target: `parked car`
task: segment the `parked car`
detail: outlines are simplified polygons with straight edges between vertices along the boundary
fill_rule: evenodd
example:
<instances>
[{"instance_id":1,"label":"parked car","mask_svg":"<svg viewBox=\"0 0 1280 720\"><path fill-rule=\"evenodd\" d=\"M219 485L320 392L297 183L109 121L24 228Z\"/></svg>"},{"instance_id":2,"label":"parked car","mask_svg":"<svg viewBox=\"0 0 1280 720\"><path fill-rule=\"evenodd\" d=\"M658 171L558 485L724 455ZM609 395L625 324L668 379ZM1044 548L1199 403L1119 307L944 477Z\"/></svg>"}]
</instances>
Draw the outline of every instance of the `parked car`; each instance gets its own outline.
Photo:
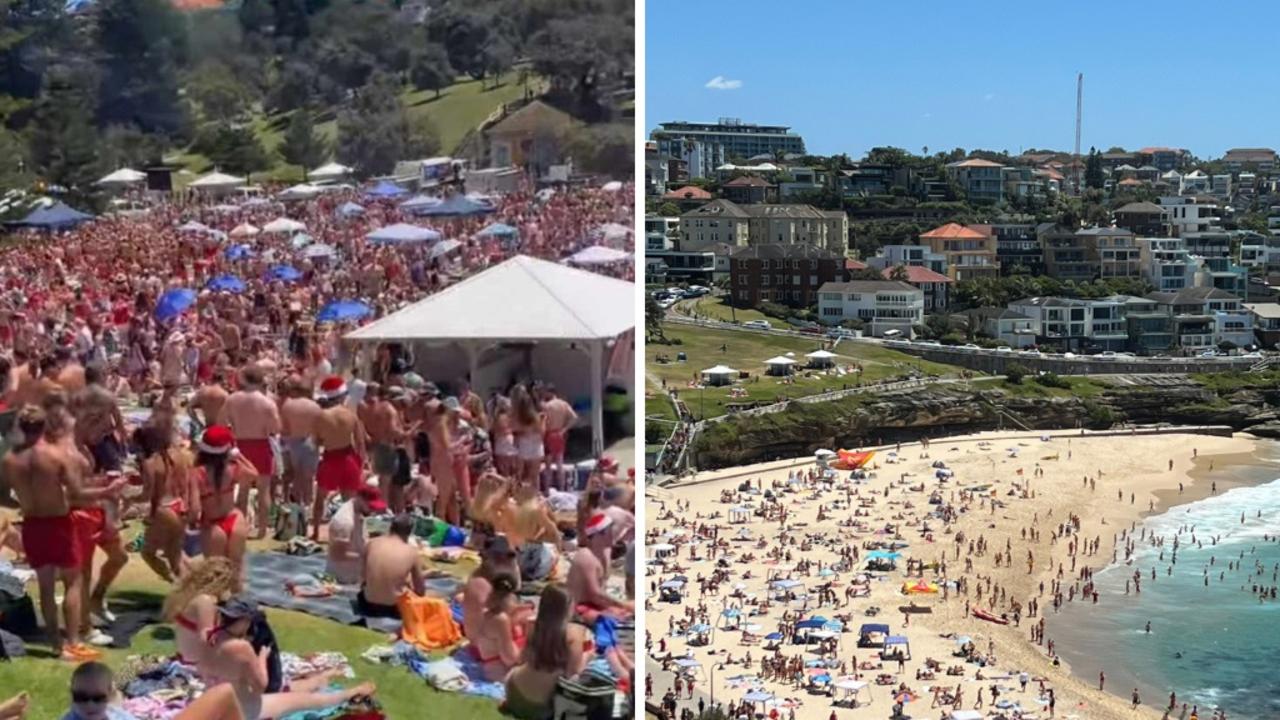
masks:
<instances>
[{"instance_id":1,"label":"parked car","mask_svg":"<svg viewBox=\"0 0 1280 720\"><path fill-rule=\"evenodd\" d=\"M1241 358L1254 359L1263 359L1265 356L1260 352L1255 351L1240 356Z\"/></svg>"},{"instance_id":2,"label":"parked car","mask_svg":"<svg viewBox=\"0 0 1280 720\"><path fill-rule=\"evenodd\" d=\"M857 338L858 336L857 332L848 328L838 327L827 329L826 334L827 338L838 339Z\"/></svg>"},{"instance_id":3,"label":"parked car","mask_svg":"<svg viewBox=\"0 0 1280 720\"><path fill-rule=\"evenodd\" d=\"M995 348L996 353L1009 353L1014 352L1012 348L1008 346L1000 346Z\"/></svg>"},{"instance_id":4,"label":"parked car","mask_svg":"<svg viewBox=\"0 0 1280 720\"><path fill-rule=\"evenodd\" d=\"M759 329L762 330L769 330L773 328L770 322L766 320L761 319L759 320L753 320L742 323L743 328Z\"/></svg>"},{"instance_id":5,"label":"parked car","mask_svg":"<svg viewBox=\"0 0 1280 720\"><path fill-rule=\"evenodd\" d=\"M970 343L959 346L960 349L970 351L977 351L981 349L978 345Z\"/></svg>"}]
</instances>

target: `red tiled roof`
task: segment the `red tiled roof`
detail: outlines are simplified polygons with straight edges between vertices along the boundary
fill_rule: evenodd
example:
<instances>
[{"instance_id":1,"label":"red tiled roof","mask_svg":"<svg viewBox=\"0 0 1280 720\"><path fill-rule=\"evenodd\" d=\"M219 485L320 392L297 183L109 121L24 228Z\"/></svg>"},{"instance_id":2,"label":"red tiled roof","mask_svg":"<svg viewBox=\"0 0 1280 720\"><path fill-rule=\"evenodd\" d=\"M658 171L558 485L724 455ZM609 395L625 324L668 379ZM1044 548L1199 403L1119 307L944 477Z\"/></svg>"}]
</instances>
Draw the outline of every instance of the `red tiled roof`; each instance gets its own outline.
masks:
<instances>
[{"instance_id":1,"label":"red tiled roof","mask_svg":"<svg viewBox=\"0 0 1280 720\"><path fill-rule=\"evenodd\" d=\"M1118 182L1118 185L1129 186L1143 185L1143 182L1134 178L1127 178Z\"/></svg>"},{"instance_id":2,"label":"red tiled roof","mask_svg":"<svg viewBox=\"0 0 1280 720\"><path fill-rule=\"evenodd\" d=\"M953 166L958 167L1003 167L1000 163L979 158L970 158L963 161L952 163Z\"/></svg>"},{"instance_id":3,"label":"red tiled roof","mask_svg":"<svg viewBox=\"0 0 1280 720\"><path fill-rule=\"evenodd\" d=\"M940 274L926 267L920 266L904 266L907 274L907 278L906 282L913 283L949 283L954 282L949 277ZM883 269L881 274L887 279L891 279L895 269L894 267L887 267Z\"/></svg>"},{"instance_id":4,"label":"red tiled roof","mask_svg":"<svg viewBox=\"0 0 1280 720\"><path fill-rule=\"evenodd\" d=\"M704 189L692 185L669 191L663 195L663 199L688 200L711 200L712 194Z\"/></svg>"},{"instance_id":5,"label":"red tiled roof","mask_svg":"<svg viewBox=\"0 0 1280 720\"><path fill-rule=\"evenodd\" d=\"M948 223L923 234L919 237L926 238L967 239L986 239L986 235L957 223Z\"/></svg>"},{"instance_id":6,"label":"red tiled roof","mask_svg":"<svg viewBox=\"0 0 1280 720\"><path fill-rule=\"evenodd\" d=\"M845 269L850 271L863 270L869 266L865 263L854 259L845 259Z\"/></svg>"},{"instance_id":7,"label":"red tiled roof","mask_svg":"<svg viewBox=\"0 0 1280 720\"><path fill-rule=\"evenodd\" d=\"M765 180L756 176L749 175L738 177L724 184L727 187L739 187L743 186L754 187L766 187L770 184Z\"/></svg>"},{"instance_id":8,"label":"red tiled roof","mask_svg":"<svg viewBox=\"0 0 1280 720\"><path fill-rule=\"evenodd\" d=\"M1170 152L1181 153L1180 149L1168 147L1156 146L1145 147L1138 151L1139 154L1153 154L1159 152Z\"/></svg>"}]
</instances>

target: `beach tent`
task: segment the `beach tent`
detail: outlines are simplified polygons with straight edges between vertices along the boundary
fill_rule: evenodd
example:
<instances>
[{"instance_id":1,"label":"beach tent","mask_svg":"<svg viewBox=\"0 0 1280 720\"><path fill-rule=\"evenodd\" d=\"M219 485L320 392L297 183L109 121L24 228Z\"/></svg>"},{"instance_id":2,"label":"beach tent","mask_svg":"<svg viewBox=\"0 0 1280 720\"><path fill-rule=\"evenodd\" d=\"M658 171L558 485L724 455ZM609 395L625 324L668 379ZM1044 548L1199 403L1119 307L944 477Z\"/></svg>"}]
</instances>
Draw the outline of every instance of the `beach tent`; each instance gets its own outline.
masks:
<instances>
[{"instance_id":1,"label":"beach tent","mask_svg":"<svg viewBox=\"0 0 1280 720\"><path fill-rule=\"evenodd\" d=\"M545 343L562 349L586 351L590 361L590 417L594 454L603 453L605 352L613 349L635 326L633 283L526 256L516 256L347 335L345 339L360 344L411 342L459 345L466 354L472 379L478 377L482 352L509 343Z\"/></svg>"},{"instance_id":2,"label":"beach tent","mask_svg":"<svg viewBox=\"0 0 1280 720\"><path fill-rule=\"evenodd\" d=\"M320 322L335 322L355 320L366 317L373 313L372 308L362 302L354 300L336 300L328 303L317 313L316 320Z\"/></svg>"},{"instance_id":3,"label":"beach tent","mask_svg":"<svg viewBox=\"0 0 1280 720\"><path fill-rule=\"evenodd\" d=\"M122 186L135 184L145 181L147 177L145 173L127 168L122 168L98 180L95 184L103 186Z\"/></svg>"},{"instance_id":4,"label":"beach tent","mask_svg":"<svg viewBox=\"0 0 1280 720\"><path fill-rule=\"evenodd\" d=\"M365 193L366 197L377 199L392 199L400 197L408 193L406 189L389 181L383 180Z\"/></svg>"},{"instance_id":5,"label":"beach tent","mask_svg":"<svg viewBox=\"0 0 1280 720\"><path fill-rule=\"evenodd\" d=\"M349 218L361 216L365 214L365 208L357 203L348 201L337 208L336 213L339 217L345 218Z\"/></svg>"},{"instance_id":6,"label":"beach tent","mask_svg":"<svg viewBox=\"0 0 1280 720\"><path fill-rule=\"evenodd\" d=\"M352 167L345 166L338 163L329 163L309 172L308 177L315 180L329 180L341 178L350 175L353 171Z\"/></svg>"},{"instance_id":7,"label":"beach tent","mask_svg":"<svg viewBox=\"0 0 1280 720\"><path fill-rule=\"evenodd\" d=\"M444 201L439 197L419 194L403 202L399 206L401 210L415 214L424 209L441 204Z\"/></svg>"},{"instance_id":8,"label":"beach tent","mask_svg":"<svg viewBox=\"0 0 1280 720\"><path fill-rule=\"evenodd\" d=\"M398 245L422 243L439 240L442 236L440 232L432 229L403 223L399 223L377 229L366 236L369 242L376 244Z\"/></svg>"},{"instance_id":9,"label":"beach tent","mask_svg":"<svg viewBox=\"0 0 1280 720\"><path fill-rule=\"evenodd\" d=\"M244 186L246 179L218 172L212 172L190 183L188 187L195 190L216 192L221 191L226 191Z\"/></svg>"},{"instance_id":10,"label":"beach tent","mask_svg":"<svg viewBox=\"0 0 1280 720\"><path fill-rule=\"evenodd\" d=\"M491 213L496 210L490 205L476 201L461 195L455 195L441 202L418 209L416 214L428 216L471 216Z\"/></svg>"},{"instance_id":11,"label":"beach tent","mask_svg":"<svg viewBox=\"0 0 1280 720\"><path fill-rule=\"evenodd\" d=\"M826 618L821 616L814 616L814 617L801 621L796 624L796 629L810 629L817 630L822 629L824 625L828 622Z\"/></svg>"},{"instance_id":12,"label":"beach tent","mask_svg":"<svg viewBox=\"0 0 1280 720\"><path fill-rule=\"evenodd\" d=\"M592 236L600 238L607 244L626 244L633 235L635 231L631 227L617 223L610 222L599 226L593 230Z\"/></svg>"},{"instance_id":13,"label":"beach tent","mask_svg":"<svg viewBox=\"0 0 1280 720\"><path fill-rule=\"evenodd\" d=\"M247 223L243 223L233 228L229 235L234 238L251 237L255 236L261 232L261 230L252 224Z\"/></svg>"},{"instance_id":14,"label":"beach tent","mask_svg":"<svg viewBox=\"0 0 1280 720\"><path fill-rule=\"evenodd\" d=\"M176 317L196 303L197 295L195 291L187 288L176 288L167 291L161 295L157 302L154 314L157 320L163 322Z\"/></svg>"},{"instance_id":15,"label":"beach tent","mask_svg":"<svg viewBox=\"0 0 1280 720\"><path fill-rule=\"evenodd\" d=\"M632 253L603 246L595 245L579 251L569 258L569 262L578 265L594 265L607 264L632 260Z\"/></svg>"},{"instance_id":16,"label":"beach tent","mask_svg":"<svg viewBox=\"0 0 1280 720\"><path fill-rule=\"evenodd\" d=\"M734 377L738 376L738 371L732 368L722 365L718 365L702 371L701 375L708 385L717 386L730 384Z\"/></svg>"},{"instance_id":17,"label":"beach tent","mask_svg":"<svg viewBox=\"0 0 1280 720\"><path fill-rule=\"evenodd\" d=\"M209 290L236 293L240 293L245 291L247 287L243 280L234 275L220 275L210 280L205 287Z\"/></svg>"},{"instance_id":18,"label":"beach tent","mask_svg":"<svg viewBox=\"0 0 1280 720\"><path fill-rule=\"evenodd\" d=\"M729 521L732 524L749 522L753 514L753 510L749 507L739 506L728 509Z\"/></svg>"},{"instance_id":19,"label":"beach tent","mask_svg":"<svg viewBox=\"0 0 1280 720\"><path fill-rule=\"evenodd\" d=\"M884 644L884 648L881 654L882 659L896 659L900 653L903 660L911 660L911 654L909 640L906 636L900 635L891 635L885 638Z\"/></svg>"},{"instance_id":20,"label":"beach tent","mask_svg":"<svg viewBox=\"0 0 1280 720\"><path fill-rule=\"evenodd\" d=\"M194 220L191 220L178 227L178 231L184 233L204 233L206 234L212 232L213 229L204 224Z\"/></svg>"},{"instance_id":21,"label":"beach tent","mask_svg":"<svg viewBox=\"0 0 1280 720\"><path fill-rule=\"evenodd\" d=\"M247 245L241 244L235 244L227 248L224 254L227 259L234 261L248 258L252 255L252 251Z\"/></svg>"},{"instance_id":22,"label":"beach tent","mask_svg":"<svg viewBox=\"0 0 1280 720\"><path fill-rule=\"evenodd\" d=\"M809 359L808 367L817 368L826 368L832 366L837 355L828 351L822 349L813 352L807 353L805 357Z\"/></svg>"},{"instance_id":23,"label":"beach tent","mask_svg":"<svg viewBox=\"0 0 1280 720\"><path fill-rule=\"evenodd\" d=\"M884 645L884 638L888 638L890 631L888 624L874 623L866 623L861 626L859 630L859 647L875 647ZM875 635L884 636L876 640Z\"/></svg>"},{"instance_id":24,"label":"beach tent","mask_svg":"<svg viewBox=\"0 0 1280 720\"><path fill-rule=\"evenodd\" d=\"M767 368L767 375L783 376L791 374L792 368L797 362L793 359L783 356L777 356L764 361Z\"/></svg>"},{"instance_id":25,"label":"beach tent","mask_svg":"<svg viewBox=\"0 0 1280 720\"><path fill-rule=\"evenodd\" d=\"M622 182L614 180L616 181L610 181L604 184L601 189L606 192L617 192L621 190L623 186Z\"/></svg>"},{"instance_id":26,"label":"beach tent","mask_svg":"<svg viewBox=\"0 0 1280 720\"><path fill-rule=\"evenodd\" d=\"M286 217L280 217L266 224L262 229L262 232L278 234L298 233L306 230L306 224Z\"/></svg>"},{"instance_id":27,"label":"beach tent","mask_svg":"<svg viewBox=\"0 0 1280 720\"><path fill-rule=\"evenodd\" d=\"M78 211L59 201L53 203L48 206L34 210L16 224L22 226L52 230L65 229L71 228L94 219L94 216Z\"/></svg>"}]
</instances>

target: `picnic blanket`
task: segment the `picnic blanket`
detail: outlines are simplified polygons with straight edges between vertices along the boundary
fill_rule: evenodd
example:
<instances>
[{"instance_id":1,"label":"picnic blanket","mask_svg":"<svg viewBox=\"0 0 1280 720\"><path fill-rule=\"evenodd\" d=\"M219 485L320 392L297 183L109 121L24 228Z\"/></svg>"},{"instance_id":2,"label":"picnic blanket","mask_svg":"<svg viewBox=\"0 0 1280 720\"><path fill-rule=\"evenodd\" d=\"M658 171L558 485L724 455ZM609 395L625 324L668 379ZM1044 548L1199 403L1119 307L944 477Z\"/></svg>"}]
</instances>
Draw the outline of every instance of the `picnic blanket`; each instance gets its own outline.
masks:
<instances>
[{"instance_id":1,"label":"picnic blanket","mask_svg":"<svg viewBox=\"0 0 1280 720\"><path fill-rule=\"evenodd\" d=\"M404 667L430 684L438 690L494 699L500 702L505 701L505 683L490 681L485 677L482 666L467 647L463 647L442 658L431 659L415 645L402 641L390 646L372 646L361 656L372 662Z\"/></svg>"},{"instance_id":2,"label":"picnic blanket","mask_svg":"<svg viewBox=\"0 0 1280 720\"><path fill-rule=\"evenodd\" d=\"M303 576L317 577L326 573L324 556L295 556L282 553L267 552L263 553L251 553L246 556L248 586L247 593L263 606L301 612L349 625L364 626L381 632L394 633L400 630L401 624L398 619L382 618L366 618L355 611L355 598L358 588L351 586L337 586L333 594L326 596L296 596L288 588ZM461 581L451 578L430 578L427 583L428 592L448 597L456 593Z\"/></svg>"}]
</instances>

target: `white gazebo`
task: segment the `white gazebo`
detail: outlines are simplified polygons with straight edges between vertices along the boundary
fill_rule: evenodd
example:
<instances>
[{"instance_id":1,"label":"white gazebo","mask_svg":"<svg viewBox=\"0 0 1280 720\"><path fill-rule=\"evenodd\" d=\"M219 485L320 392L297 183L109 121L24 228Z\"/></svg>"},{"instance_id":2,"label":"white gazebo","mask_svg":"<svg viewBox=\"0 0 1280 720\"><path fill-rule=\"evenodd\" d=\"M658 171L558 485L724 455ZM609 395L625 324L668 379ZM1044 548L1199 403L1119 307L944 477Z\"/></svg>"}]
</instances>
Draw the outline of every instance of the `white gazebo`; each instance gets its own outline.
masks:
<instances>
[{"instance_id":1,"label":"white gazebo","mask_svg":"<svg viewBox=\"0 0 1280 720\"><path fill-rule=\"evenodd\" d=\"M346 177L352 174L353 168L335 162L329 163L313 170L308 173L308 178L312 180L334 180Z\"/></svg>"},{"instance_id":2,"label":"white gazebo","mask_svg":"<svg viewBox=\"0 0 1280 720\"><path fill-rule=\"evenodd\" d=\"M243 238L256 236L262 231L255 226L249 223L242 223L231 230L229 234L234 238Z\"/></svg>"},{"instance_id":3,"label":"white gazebo","mask_svg":"<svg viewBox=\"0 0 1280 720\"><path fill-rule=\"evenodd\" d=\"M113 172L94 183L101 186L123 187L140 183L146 180L146 174L142 172L127 168L123 168Z\"/></svg>"},{"instance_id":4,"label":"white gazebo","mask_svg":"<svg viewBox=\"0 0 1280 720\"><path fill-rule=\"evenodd\" d=\"M738 376L739 371L724 365L718 365L702 371L701 375L708 385L716 386L727 385L731 383L734 378Z\"/></svg>"},{"instance_id":5,"label":"white gazebo","mask_svg":"<svg viewBox=\"0 0 1280 720\"><path fill-rule=\"evenodd\" d=\"M629 252L598 245L593 245L577 252L568 259L570 263L581 266L609 264L627 261L633 259L633 254Z\"/></svg>"},{"instance_id":6,"label":"white gazebo","mask_svg":"<svg viewBox=\"0 0 1280 720\"><path fill-rule=\"evenodd\" d=\"M834 360L837 356L836 354L826 350L820 349L806 354L805 357L809 359L808 367L815 368L828 368L834 365Z\"/></svg>"},{"instance_id":7,"label":"white gazebo","mask_svg":"<svg viewBox=\"0 0 1280 720\"><path fill-rule=\"evenodd\" d=\"M498 348L509 359L512 354L520 354L531 375L549 380L570 392L586 375L590 402L589 414L592 431L592 451L598 456L603 450L605 362L618 343L629 343L635 324L635 287L632 283L530 257L517 256L346 335L344 340L361 346L392 342L423 346L455 346L465 357L465 367L449 368L456 378L469 371L472 386L483 391L482 368L490 384L505 385L520 364L494 361L482 363L484 353ZM448 361L448 351L414 353L419 360L431 355L440 365ZM572 367L583 352L590 362L586 373Z\"/></svg>"},{"instance_id":8,"label":"white gazebo","mask_svg":"<svg viewBox=\"0 0 1280 720\"><path fill-rule=\"evenodd\" d=\"M297 201L313 199L324 192L323 188L307 183L303 183L290 187L276 195L276 199L283 201Z\"/></svg>"},{"instance_id":9,"label":"white gazebo","mask_svg":"<svg viewBox=\"0 0 1280 720\"><path fill-rule=\"evenodd\" d=\"M783 356L776 356L765 361L768 375L783 376L790 375L794 366L797 362L790 358Z\"/></svg>"},{"instance_id":10,"label":"white gazebo","mask_svg":"<svg viewBox=\"0 0 1280 720\"><path fill-rule=\"evenodd\" d=\"M305 231L307 226L304 223L284 217L280 217L272 221L263 226L262 231L267 233L280 234L290 234Z\"/></svg>"},{"instance_id":11,"label":"white gazebo","mask_svg":"<svg viewBox=\"0 0 1280 720\"><path fill-rule=\"evenodd\" d=\"M245 179L215 171L197 179L187 186L192 189L213 194L224 194L245 185Z\"/></svg>"}]
</instances>

